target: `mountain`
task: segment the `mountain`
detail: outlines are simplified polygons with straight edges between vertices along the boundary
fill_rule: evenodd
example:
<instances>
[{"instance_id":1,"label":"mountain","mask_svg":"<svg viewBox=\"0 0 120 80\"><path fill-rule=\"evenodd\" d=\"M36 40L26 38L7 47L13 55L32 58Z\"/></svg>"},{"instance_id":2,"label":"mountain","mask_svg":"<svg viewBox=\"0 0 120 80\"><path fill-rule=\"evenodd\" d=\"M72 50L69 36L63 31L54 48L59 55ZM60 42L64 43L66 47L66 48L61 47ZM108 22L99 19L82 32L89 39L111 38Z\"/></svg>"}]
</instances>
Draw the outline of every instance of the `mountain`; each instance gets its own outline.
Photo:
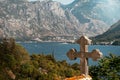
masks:
<instances>
[{"instance_id":1,"label":"mountain","mask_svg":"<svg viewBox=\"0 0 120 80\"><path fill-rule=\"evenodd\" d=\"M109 27L110 26L116 22L120 19L119 12L120 14L120 0L75 0L74 2L68 5L65 5L64 8L65 9L70 11L79 21L79 22L83 24L84 28L83 33L88 33L89 30L89 34L93 33L95 33L91 35L95 35L100 34L106 31Z\"/></svg>"},{"instance_id":2,"label":"mountain","mask_svg":"<svg viewBox=\"0 0 120 80\"><path fill-rule=\"evenodd\" d=\"M46 36L74 36L74 35L78 36L80 33L80 24L78 20L68 11L64 11L61 7L61 4L57 2L54 2L50 0L42 1L29 2L24 0L6 0L4 1L0 1L0 37L13 37L19 40L29 40L37 38L42 38Z\"/></svg>"},{"instance_id":3,"label":"mountain","mask_svg":"<svg viewBox=\"0 0 120 80\"><path fill-rule=\"evenodd\" d=\"M97 41L120 41L120 19L119 21L110 27L106 32L101 35L96 36L95 39Z\"/></svg>"},{"instance_id":4,"label":"mountain","mask_svg":"<svg viewBox=\"0 0 120 80\"><path fill-rule=\"evenodd\" d=\"M50 0L39 0L30 2L26 0L0 0L0 38L7 37L12 37L18 40L40 40L38 39L47 40L65 40L77 38L84 34L84 35L91 36L95 36L101 34L107 30L111 24L113 24L116 20L120 19L119 12L120 14L120 4L115 3L114 1L108 5L106 1L102 0L76 0L72 3L67 5L59 4L61 3ZM119 0L114 0L117 1Z\"/></svg>"}]
</instances>

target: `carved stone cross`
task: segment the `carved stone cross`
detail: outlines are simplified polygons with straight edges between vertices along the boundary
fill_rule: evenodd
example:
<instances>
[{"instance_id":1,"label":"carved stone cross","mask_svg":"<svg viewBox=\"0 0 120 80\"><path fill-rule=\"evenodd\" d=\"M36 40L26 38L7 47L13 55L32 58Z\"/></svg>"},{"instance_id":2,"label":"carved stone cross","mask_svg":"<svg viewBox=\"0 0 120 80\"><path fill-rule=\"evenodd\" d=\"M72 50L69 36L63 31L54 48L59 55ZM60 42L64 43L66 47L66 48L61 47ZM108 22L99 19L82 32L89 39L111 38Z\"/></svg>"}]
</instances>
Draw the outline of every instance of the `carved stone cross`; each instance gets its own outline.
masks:
<instances>
[{"instance_id":1,"label":"carved stone cross","mask_svg":"<svg viewBox=\"0 0 120 80\"><path fill-rule=\"evenodd\" d=\"M88 45L91 44L91 40L85 36L81 36L83 37L79 37L81 38L76 41L79 45L80 43L80 52L77 52L75 48L74 50L73 48L68 51L70 52L67 52L67 56L72 60L76 59L77 57L80 58L80 68L81 74L82 74L88 75L88 58L91 58L95 61L102 57L102 53L97 49L93 50L92 52L88 52Z\"/></svg>"}]
</instances>

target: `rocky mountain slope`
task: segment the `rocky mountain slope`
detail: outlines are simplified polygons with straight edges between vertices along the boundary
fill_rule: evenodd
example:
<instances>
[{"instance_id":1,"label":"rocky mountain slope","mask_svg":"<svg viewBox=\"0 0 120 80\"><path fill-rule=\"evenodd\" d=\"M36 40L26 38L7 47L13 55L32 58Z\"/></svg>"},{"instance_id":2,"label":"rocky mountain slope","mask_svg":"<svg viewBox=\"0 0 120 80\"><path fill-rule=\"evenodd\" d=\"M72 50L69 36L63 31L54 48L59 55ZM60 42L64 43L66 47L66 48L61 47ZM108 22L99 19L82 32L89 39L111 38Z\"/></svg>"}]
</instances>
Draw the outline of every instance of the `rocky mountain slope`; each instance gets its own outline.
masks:
<instances>
[{"instance_id":1,"label":"rocky mountain slope","mask_svg":"<svg viewBox=\"0 0 120 80\"><path fill-rule=\"evenodd\" d=\"M115 40L120 41L120 19L119 21L110 27L106 32L101 35L95 37L95 40L98 41L117 41Z\"/></svg>"},{"instance_id":2,"label":"rocky mountain slope","mask_svg":"<svg viewBox=\"0 0 120 80\"><path fill-rule=\"evenodd\" d=\"M92 33L100 34L106 31L109 27L110 26L116 22L120 19L119 12L120 14L120 3L119 5L120 1L118 0L75 0L74 2L68 5L64 6L65 9L71 11L69 12L73 13L73 15L77 17L77 18L83 25L85 33L89 33L87 32L90 31L90 35Z\"/></svg>"},{"instance_id":3,"label":"rocky mountain slope","mask_svg":"<svg viewBox=\"0 0 120 80\"><path fill-rule=\"evenodd\" d=\"M113 22L119 19L120 19L120 15L119 17L117 13L113 16L112 16L111 9L108 9L108 6L110 5L106 5L105 2L97 0L76 0L72 3L68 5L63 5L57 2L55 2L51 0L45 0L41 1L29 2L26 0L0 0L0 38L5 37L13 37L18 40L29 40L38 38L43 39L47 39L52 37L49 36L55 36L51 39L61 39L59 38L67 39L72 36L77 37L78 37L83 34L89 36L94 36L100 34L101 34L106 31ZM120 9L119 5L114 5L118 11L120 10L119 7ZM116 13L113 8L112 11L112 12ZM108 12L108 14L105 15L106 12ZM110 12L111 15L108 15Z\"/></svg>"},{"instance_id":4,"label":"rocky mountain slope","mask_svg":"<svg viewBox=\"0 0 120 80\"><path fill-rule=\"evenodd\" d=\"M74 35L78 36L80 33L80 29L79 31L80 25L80 24L78 20L68 11L64 11L61 7L60 3L55 2L51 1L45 1L39 2L41 1L31 2L19 0L5 0L0 2L0 37L4 37L6 36L10 37L11 36L17 39L22 40L28 40L36 38L40 38L44 36L70 36Z\"/></svg>"}]
</instances>

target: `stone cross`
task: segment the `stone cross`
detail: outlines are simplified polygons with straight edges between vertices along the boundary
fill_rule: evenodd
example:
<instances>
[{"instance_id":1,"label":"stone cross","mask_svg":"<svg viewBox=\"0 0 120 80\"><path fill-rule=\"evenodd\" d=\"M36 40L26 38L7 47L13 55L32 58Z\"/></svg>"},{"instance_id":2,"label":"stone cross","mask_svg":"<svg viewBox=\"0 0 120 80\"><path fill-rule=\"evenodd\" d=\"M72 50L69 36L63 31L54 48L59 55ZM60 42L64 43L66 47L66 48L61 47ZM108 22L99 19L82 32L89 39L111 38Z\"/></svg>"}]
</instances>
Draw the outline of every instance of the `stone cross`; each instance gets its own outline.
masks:
<instances>
[{"instance_id":1,"label":"stone cross","mask_svg":"<svg viewBox=\"0 0 120 80\"><path fill-rule=\"evenodd\" d=\"M72 49L74 48L70 49L67 53L67 56L72 60L76 59L77 57L80 58L80 68L81 74L89 75L88 74L89 70L88 72L88 58L91 58L95 61L102 57L102 53L97 49L93 50L92 52L88 52L88 45L91 44L91 40L85 36L81 36L80 39L79 39L76 41L79 45L80 43L80 52L77 52L76 49Z\"/></svg>"}]
</instances>

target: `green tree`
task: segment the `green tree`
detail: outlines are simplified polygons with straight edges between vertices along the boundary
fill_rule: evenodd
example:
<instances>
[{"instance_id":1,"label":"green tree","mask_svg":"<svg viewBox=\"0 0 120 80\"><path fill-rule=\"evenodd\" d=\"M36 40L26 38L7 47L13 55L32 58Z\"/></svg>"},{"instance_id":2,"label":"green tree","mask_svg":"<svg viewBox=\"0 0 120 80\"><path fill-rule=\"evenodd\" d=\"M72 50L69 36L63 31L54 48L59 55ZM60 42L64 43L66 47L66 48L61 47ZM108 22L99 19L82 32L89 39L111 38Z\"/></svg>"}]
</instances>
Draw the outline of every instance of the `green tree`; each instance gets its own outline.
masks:
<instances>
[{"instance_id":1,"label":"green tree","mask_svg":"<svg viewBox=\"0 0 120 80\"><path fill-rule=\"evenodd\" d=\"M90 74L93 78L93 80L119 80L120 78L120 56L115 56L117 55L110 54L109 56L105 56L104 58L99 61L99 65L95 66L91 66L90 69Z\"/></svg>"},{"instance_id":2,"label":"green tree","mask_svg":"<svg viewBox=\"0 0 120 80\"><path fill-rule=\"evenodd\" d=\"M12 38L4 38L2 42L0 44L0 65L1 63L0 68L0 76L4 76L2 77L6 79L4 80L7 80L7 78L10 80L9 77L10 79L9 75L10 76L8 73L9 69L12 73L13 71L13 74L17 76L19 73L20 67L22 64L26 64L25 63L30 61L30 58L27 51L21 46L15 43L15 40ZM2 74L3 73L5 74Z\"/></svg>"},{"instance_id":3,"label":"green tree","mask_svg":"<svg viewBox=\"0 0 120 80\"><path fill-rule=\"evenodd\" d=\"M75 68L79 65L72 65L72 66L65 61L66 60L60 61L56 61L54 57L54 55L50 55L38 54L29 55L27 51L20 45L15 43L15 40L11 38L9 39L5 38L0 44L0 65L1 63L0 68L0 80L11 80L11 75L7 73L11 71L12 73L12 75L16 76L15 80L64 80L64 78L73 76L79 73L81 73L76 69Z\"/></svg>"}]
</instances>

